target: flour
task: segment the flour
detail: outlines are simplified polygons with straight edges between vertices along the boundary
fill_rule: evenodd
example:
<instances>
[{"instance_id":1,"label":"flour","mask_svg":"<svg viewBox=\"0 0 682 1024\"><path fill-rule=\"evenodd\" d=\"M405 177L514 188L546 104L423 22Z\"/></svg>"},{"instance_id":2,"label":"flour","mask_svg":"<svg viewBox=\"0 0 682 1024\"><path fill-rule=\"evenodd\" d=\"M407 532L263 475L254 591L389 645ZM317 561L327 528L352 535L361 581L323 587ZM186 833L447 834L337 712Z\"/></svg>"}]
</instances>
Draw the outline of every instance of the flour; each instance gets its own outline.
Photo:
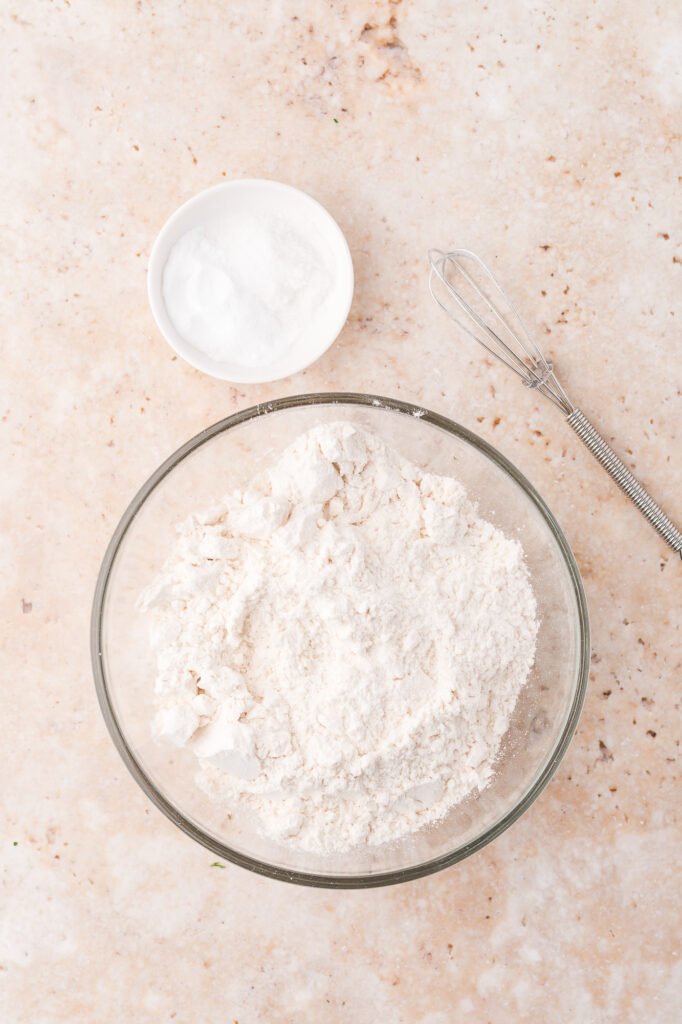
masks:
<instances>
[{"instance_id":1,"label":"flour","mask_svg":"<svg viewBox=\"0 0 682 1024\"><path fill-rule=\"evenodd\" d=\"M199 762L198 783L217 800L255 812L264 835L314 851L336 851L395 840L443 817L451 806L487 785L513 709L533 662L537 630L536 606L520 544L480 518L460 482L421 471L373 436L340 422L317 427L300 437L244 491L235 491L207 512L193 516L181 526L178 546L162 575L142 594L141 607L153 610L153 640L158 652L156 737L193 750Z\"/></svg>"}]
</instances>

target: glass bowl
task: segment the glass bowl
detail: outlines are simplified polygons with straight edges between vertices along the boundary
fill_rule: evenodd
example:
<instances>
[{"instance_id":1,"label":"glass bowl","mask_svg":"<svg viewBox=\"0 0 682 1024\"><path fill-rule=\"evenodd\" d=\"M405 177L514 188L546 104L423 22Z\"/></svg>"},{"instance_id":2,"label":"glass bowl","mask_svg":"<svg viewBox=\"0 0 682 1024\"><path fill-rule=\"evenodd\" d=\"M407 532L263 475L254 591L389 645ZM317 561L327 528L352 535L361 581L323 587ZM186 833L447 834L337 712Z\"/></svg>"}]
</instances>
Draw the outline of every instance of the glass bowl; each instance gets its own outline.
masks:
<instances>
[{"instance_id":1,"label":"glass bowl","mask_svg":"<svg viewBox=\"0 0 682 1024\"><path fill-rule=\"evenodd\" d=\"M589 661L589 626L585 596L577 566L563 533L542 498L512 464L480 438L445 417L399 401L362 394L331 393L296 396L257 406L222 420L191 439L166 460L137 493L115 531L104 558L96 587L91 626L92 661L99 703L115 745L138 784L172 822L219 857L268 876L301 884L335 888L358 888L397 883L435 872L467 857L500 835L531 805L553 775L575 732L585 693ZM314 854L271 841L258 833L255 822L234 809L211 801L195 783L196 761L193 752L153 741L151 733L155 663L148 639L149 621L134 608L139 593L158 573L175 543L175 525L193 512L212 505L223 494L248 482L257 471L271 464L291 441L315 424L345 419L374 433L427 471L455 476L478 503L481 514L523 545L538 605L540 624L535 664L518 702L489 786L455 806L444 819L397 842L375 847L363 846L340 854Z\"/></svg>"}]
</instances>

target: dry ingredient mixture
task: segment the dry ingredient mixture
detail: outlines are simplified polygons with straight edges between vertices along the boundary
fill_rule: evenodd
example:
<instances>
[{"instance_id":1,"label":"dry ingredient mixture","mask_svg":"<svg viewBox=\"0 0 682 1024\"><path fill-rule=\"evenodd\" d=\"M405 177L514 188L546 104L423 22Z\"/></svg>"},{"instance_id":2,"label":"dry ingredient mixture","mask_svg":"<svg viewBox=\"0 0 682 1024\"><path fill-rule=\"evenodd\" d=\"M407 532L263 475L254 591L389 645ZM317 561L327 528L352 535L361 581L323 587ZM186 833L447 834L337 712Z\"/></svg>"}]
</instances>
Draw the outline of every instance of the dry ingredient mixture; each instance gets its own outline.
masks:
<instances>
[{"instance_id":1,"label":"dry ingredient mixture","mask_svg":"<svg viewBox=\"0 0 682 1024\"><path fill-rule=\"evenodd\" d=\"M487 785L516 700L533 663L537 630L536 606L520 544L480 518L460 482L425 472L347 421L317 426L297 439L268 471L181 526L177 548L161 576L142 594L141 607L153 610L153 640L158 652L156 737L193 750L199 762L198 784L229 808L238 805L256 813L263 834L312 851L337 851L395 840L441 818L453 804Z\"/></svg>"},{"instance_id":2,"label":"dry ingredient mixture","mask_svg":"<svg viewBox=\"0 0 682 1024\"><path fill-rule=\"evenodd\" d=\"M285 354L297 340L304 325L310 324L320 314L333 286L333 274L324 251L298 225L285 205L282 213L237 211L181 235L171 250L163 274L162 287L165 306L173 324L181 336L195 348L218 362L228 362L244 367L267 366Z\"/></svg>"}]
</instances>

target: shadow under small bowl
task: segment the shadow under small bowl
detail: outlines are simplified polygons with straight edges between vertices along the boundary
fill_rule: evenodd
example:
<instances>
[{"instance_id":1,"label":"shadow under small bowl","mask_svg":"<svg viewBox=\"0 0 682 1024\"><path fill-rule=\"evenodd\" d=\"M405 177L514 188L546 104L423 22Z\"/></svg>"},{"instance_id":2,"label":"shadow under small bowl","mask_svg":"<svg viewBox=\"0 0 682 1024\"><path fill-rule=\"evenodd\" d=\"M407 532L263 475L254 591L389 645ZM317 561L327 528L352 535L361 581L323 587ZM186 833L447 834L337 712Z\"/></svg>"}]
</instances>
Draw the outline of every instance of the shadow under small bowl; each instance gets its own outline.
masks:
<instances>
[{"instance_id":1,"label":"shadow under small bowl","mask_svg":"<svg viewBox=\"0 0 682 1024\"><path fill-rule=\"evenodd\" d=\"M585 596L576 563L559 526L541 497L513 465L480 438L447 418L399 401L362 394L314 394L282 399L235 414L195 436L165 461L143 486L123 516L106 551L96 588L91 627L92 660L98 697L108 729L121 756L139 785L171 821L217 856L267 876L301 884L334 888L361 888L401 882L438 871L476 852L507 829L533 802L553 775L575 732L585 693L589 661L589 627ZM149 646L147 620L134 606L140 592L158 573L175 543L175 524L250 480L256 472L272 464L289 443L312 426L342 419L372 432L428 471L456 476L478 503L480 513L523 545L537 601L540 624L535 664L519 699L489 787L459 804L441 821L393 843L375 847L364 846L336 855L308 853L267 839L258 833L257 824L237 808L210 801L195 783L197 762L190 750L178 750L151 739L156 658Z\"/></svg>"}]
</instances>

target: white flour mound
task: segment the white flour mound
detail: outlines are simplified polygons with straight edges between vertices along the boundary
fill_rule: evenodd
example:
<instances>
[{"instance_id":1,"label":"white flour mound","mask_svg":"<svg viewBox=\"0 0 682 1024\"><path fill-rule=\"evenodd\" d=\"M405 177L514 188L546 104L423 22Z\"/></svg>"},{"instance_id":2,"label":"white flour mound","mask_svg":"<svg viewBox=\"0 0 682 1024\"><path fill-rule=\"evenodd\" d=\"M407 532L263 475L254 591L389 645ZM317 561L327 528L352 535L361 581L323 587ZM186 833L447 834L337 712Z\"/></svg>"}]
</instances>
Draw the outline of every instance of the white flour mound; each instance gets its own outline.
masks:
<instances>
[{"instance_id":1,"label":"white flour mound","mask_svg":"<svg viewBox=\"0 0 682 1024\"><path fill-rule=\"evenodd\" d=\"M200 764L198 783L216 799L256 812L264 835L312 851L341 851L358 844L378 844L397 839L441 817L468 794L486 787L518 696L533 664L537 630L536 606L520 544L480 518L457 480L424 472L373 437L344 421L316 427L294 441L272 468L204 514L194 515L180 527L180 541L162 576L141 595L140 607L154 610L153 638L158 654L156 737L193 750Z\"/></svg>"}]
</instances>

